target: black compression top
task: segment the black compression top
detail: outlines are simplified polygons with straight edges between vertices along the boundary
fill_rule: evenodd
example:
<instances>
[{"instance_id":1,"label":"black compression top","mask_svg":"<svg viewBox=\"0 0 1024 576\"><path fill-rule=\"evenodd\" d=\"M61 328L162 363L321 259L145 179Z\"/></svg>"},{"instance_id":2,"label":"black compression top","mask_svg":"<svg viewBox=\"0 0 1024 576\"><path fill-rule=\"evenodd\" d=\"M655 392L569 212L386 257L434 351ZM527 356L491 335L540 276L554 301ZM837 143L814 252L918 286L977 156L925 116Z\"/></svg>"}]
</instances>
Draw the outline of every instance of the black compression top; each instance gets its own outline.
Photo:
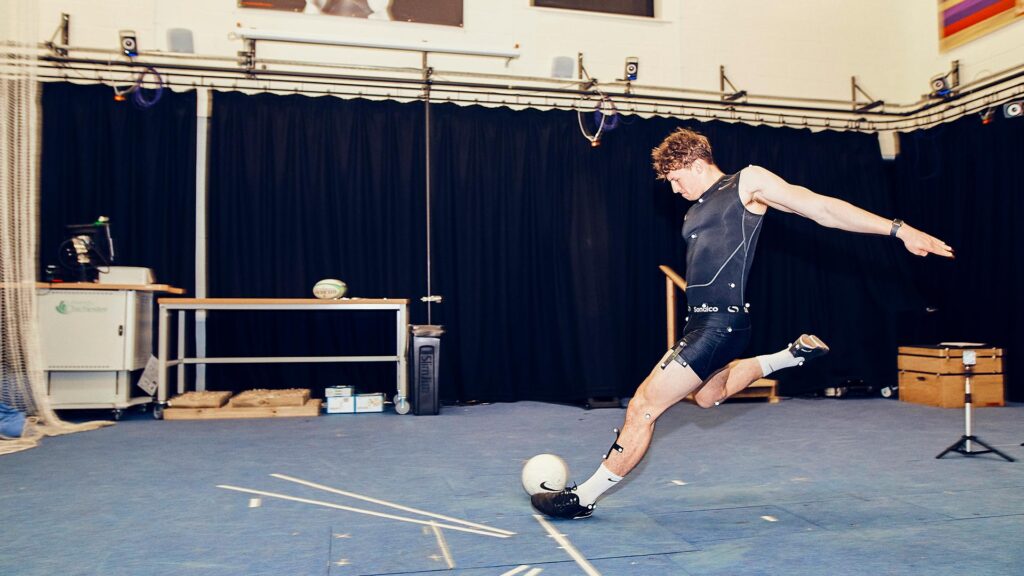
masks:
<instances>
[{"instance_id":1,"label":"black compression top","mask_svg":"<svg viewBox=\"0 0 1024 576\"><path fill-rule=\"evenodd\" d=\"M688 309L692 312L736 312L745 310L745 286L754 254L763 216L751 212L744 207L739 195L740 173L723 176L704 193L689 209L684 219L682 231L687 244L686 271Z\"/></svg>"}]
</instances>

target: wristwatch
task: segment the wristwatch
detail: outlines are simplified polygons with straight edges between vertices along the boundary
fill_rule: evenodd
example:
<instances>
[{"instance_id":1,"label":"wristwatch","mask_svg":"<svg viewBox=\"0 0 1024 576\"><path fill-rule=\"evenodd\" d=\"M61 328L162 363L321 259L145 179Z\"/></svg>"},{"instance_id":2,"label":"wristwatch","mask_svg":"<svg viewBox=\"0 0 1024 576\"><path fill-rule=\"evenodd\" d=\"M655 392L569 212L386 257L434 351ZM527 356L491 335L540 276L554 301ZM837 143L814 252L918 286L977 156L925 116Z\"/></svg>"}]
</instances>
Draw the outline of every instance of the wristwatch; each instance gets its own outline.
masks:
<instances>
[{"instance_id":1,"label":"wristwatch","mask_svg":"<svg viewBox=\"0 0 1024 576\"><path fill-rule=\"evenodd\" d=\"M890 231L890 236L896 237L898 230L902 227L904 223L901 219L892 219L892 227Z\"/></svg>"}]
</instances>

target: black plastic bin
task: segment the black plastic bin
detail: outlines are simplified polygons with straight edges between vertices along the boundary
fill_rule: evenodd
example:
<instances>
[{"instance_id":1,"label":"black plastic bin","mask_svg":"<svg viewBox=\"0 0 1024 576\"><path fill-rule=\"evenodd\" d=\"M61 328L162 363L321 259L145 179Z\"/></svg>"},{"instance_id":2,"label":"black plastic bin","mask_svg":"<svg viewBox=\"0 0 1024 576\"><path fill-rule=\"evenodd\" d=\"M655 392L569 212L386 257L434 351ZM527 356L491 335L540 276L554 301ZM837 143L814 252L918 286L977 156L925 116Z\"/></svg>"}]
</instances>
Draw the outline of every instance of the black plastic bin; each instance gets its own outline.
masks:
<instances>
[{"instance_id":1,"label":"black plastic bin","mask_svg":"<svg viewBox=\"0 0 1024 576\"><path fill-rule=\"evenodd\" d=\"M440 410L439 391L439 357L441 337L444 332L443 327L438 325L412 325L412 355L410 366L412 372L410 380L412 387L410 399L413 413L417 415L438 415Z\"/></svg>"}]
</instances>

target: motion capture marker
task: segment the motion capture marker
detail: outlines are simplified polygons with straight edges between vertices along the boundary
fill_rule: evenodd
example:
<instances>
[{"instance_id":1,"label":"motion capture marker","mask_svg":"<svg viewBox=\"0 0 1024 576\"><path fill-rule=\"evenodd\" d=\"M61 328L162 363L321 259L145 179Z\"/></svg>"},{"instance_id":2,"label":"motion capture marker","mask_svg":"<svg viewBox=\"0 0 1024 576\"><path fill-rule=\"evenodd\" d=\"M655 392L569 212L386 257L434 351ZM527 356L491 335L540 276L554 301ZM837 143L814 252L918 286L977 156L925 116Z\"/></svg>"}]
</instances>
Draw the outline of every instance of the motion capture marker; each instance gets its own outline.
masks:
<instances>
[{"instance_id":1,"label":"motion capture marker","mask_svg":"<svg viewBox=\"0 0 1024 576\"><path fill-rule=\"evenodd\" d=\"M734 289L736 285L735 284L730 282L729 284L728 284L731 289Z\"/></svg>"},{"instance_id":2,"label":"motion capture marker","mask_svg":"<svg viewBox=\"0 0 1024 576\"><path fill-rule=\"evenodd\" d=\"M692 233L690 236L691 239L693 239L697 238L697 234L696 233Z\"/></svg>"},{"instance_id":3,"label":"motion capture marker","mask_svg":"<svg viewBox=\"0 0 1024 576\"><path fill-rule=\"evenodd\" d=\"M649 413L645 413L645 419L651 420L651 414Z\"/></svg>"},{"instance_id":4,"label":"motion capture marker","mask_svg":"<svg viewBox=\"0 0 1024 576\"><path fill-rule=\"evenodd\" d=\"M687 482L680 480L672 480L671 483L677 486L684 486L688 484Z\"/></svg>"},{"instance_id":5,"label":"motion capture marker","mask_svg":"<svg viewBox=\"0 0 1024 576\"><path fill-rule=\"evenodd\" d=\"M249 501L248 507L251 508L257 508L261 506L261 499L259 498L251 498Z\"/></svg>"},{"instance_id":6,"label":"motion capture marker","mask_svg":"<svg viewBox=\"0 0 1024 576\"><path fill-rule=\"evenodd\" d=\"M732 327L727 327L727 332L731 332L730 333L733 331Z\"/></svg>"},{"instance_id":7,"label":"motion capture marker","mask_svg":"<svg viewBox=\"0 0 1024 576\"><path fill-rule=\"evenodd\" d=\"M699 198L698 201L698 203L702 203L704 202L704 198Z\"/></svg>"},{"instance_id":8,"label":"motion capture marker","mask_svg":"<svg viewBox=\"0 0 1024 576\"><path fill-rule=\"evenodd\" d=\"M776 517L769 515L764 515L760 517L760 518L768 522L778 522L778 520Z\"/></svg>"}]
</instances>

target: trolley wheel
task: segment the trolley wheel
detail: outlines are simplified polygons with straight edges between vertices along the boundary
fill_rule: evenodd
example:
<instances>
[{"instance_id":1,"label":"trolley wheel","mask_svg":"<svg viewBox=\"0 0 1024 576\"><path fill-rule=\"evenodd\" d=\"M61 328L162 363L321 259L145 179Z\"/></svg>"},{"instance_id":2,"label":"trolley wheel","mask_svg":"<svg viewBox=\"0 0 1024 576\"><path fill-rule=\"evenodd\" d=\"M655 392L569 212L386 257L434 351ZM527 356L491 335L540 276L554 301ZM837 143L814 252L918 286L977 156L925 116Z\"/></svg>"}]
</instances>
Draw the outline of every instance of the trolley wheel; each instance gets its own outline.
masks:
<instances>
[{"instance_id":1,"label":"trolley wheel","mask_svg":"<svg viewBox=\"0 0 1024 576\"><path fill-rule=\"evenodd\" d=\"M161 420L163 419L164 407L161 403L154 403L152 412L154 419Z\"/></svg>"},{"instance_id":2,"label":"trolley wheel","mask_svg":"<svg viewBox=\"0 0 1024 576\"><path fill-rule=\"evenodd\" d=\"M112 412L113 419L116 421L120 421L123 415L124 411L123 409L113 409Z\"/></svg>"},{"instance_id":3,"label":"trolley wheel","mask_svg":"<svg viewBox=\"0 0 1024 576\"><path fill-rule=\"evenodd\" d=\"M406 398L396 395L394 398L394 404L396 413L403 415L408 414L411 408L410 404Z\"/></svg>"}]
</instances>

